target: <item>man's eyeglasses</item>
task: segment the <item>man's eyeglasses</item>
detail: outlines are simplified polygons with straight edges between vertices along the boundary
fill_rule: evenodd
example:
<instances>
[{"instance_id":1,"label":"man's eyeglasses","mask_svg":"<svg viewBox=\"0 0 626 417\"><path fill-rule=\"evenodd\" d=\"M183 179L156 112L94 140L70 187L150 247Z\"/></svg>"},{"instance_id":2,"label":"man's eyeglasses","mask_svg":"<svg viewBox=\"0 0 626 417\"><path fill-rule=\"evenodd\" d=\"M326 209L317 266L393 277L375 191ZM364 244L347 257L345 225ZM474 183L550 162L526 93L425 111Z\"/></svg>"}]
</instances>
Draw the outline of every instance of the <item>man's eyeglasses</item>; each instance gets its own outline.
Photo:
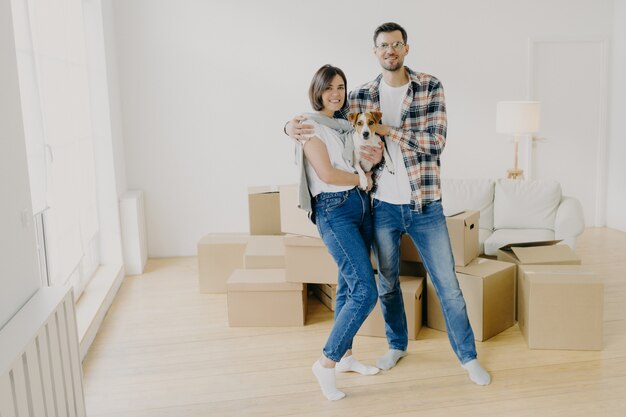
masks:
<instances>
[{"instance_id":1,"label":"man's eyeglasses","mask_svg":"<svg viewBox=\"0 0 626 417\"><path fill-rule=\"evenodd\" d=\"M390 46L393 50L397 51L401 50L406 44L401 41L397 41L391 44L386 43L382 43L376 46L377 50L381 52L387 50Z\"/></svg>"}]
</instances>

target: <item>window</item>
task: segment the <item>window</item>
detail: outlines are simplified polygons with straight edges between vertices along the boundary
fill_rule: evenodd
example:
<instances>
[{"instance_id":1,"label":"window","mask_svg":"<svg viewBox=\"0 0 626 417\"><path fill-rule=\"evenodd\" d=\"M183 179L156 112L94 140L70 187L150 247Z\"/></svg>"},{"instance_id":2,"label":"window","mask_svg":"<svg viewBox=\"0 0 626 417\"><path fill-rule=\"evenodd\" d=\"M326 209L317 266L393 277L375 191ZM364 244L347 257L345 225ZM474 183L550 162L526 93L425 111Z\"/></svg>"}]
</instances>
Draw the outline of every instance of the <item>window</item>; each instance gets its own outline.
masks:
<instances>
[{"instance_id":1,"label":"window","mask_svg":"<svg viewBox=\"0 0 626 417\"><path fill-rule=\"evenodd\" d=\"M12 5L20 88L33 208L38 235L40 270L47 276L43 281L51 285L72 284L76 300L99 265L99 228L95 162L88 63L85 44L85 33L81 0L39 2L31 0L13 0Z\"/></svg>"}]
</instances>

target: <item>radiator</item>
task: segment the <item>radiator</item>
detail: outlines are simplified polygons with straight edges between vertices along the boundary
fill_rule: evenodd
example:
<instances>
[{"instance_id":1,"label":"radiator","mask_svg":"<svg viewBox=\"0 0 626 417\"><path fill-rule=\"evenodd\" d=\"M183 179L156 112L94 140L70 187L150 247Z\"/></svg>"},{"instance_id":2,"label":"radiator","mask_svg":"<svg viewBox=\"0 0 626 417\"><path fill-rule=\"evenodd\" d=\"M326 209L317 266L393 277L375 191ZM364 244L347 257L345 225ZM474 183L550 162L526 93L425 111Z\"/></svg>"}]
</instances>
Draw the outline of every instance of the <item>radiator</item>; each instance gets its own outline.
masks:
<instances>
[{"instance_id":1,"label":"radiator","mask_svg":"<svg viewBox=\"0 0 626 417\"><path fill-rule=\"evenodd\" d=\"M65 287L45 287L39 289L8 323L0 331L0 417L80 417L86 415L82 379L82 374L72 289Z\"/></svg>"}]
</instances>

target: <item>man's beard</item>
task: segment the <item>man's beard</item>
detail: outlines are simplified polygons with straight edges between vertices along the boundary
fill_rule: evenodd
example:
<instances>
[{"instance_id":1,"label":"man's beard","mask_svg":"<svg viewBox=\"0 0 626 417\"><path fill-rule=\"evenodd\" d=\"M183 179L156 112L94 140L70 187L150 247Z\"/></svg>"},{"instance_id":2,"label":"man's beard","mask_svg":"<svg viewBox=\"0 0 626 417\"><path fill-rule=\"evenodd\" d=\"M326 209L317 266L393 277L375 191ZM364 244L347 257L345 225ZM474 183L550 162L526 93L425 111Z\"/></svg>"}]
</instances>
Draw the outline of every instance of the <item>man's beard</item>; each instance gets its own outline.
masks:
<instances>
[{"instance_id":1,"label":"man's beard","mask_svg":"<svg viewBox=\"0 0 626 417\"><path fill-rule=\"evenodd\" d=\"M385 70L393 72L403 68L403 60L398 59L395 64L391 65L389 64L384 60L382 61L382 65L381 65Z\"/></svg>"}]
</instances>

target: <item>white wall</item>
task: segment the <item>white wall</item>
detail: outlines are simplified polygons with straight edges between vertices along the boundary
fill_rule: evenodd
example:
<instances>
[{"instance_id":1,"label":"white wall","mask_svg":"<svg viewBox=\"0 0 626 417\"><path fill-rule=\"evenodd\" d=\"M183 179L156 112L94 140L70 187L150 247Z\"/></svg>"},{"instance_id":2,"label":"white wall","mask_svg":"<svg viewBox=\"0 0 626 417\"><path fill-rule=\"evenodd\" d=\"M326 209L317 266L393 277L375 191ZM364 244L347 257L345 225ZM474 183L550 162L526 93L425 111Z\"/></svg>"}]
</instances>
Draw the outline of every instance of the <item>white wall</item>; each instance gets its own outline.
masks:
<instances>
[{"instance_id":1,"label":"white wall","mask_svg":"<svg viewBox=\"0 0 626 417\"><path fill-rule=\"evenodd\" d=\"M111 21L103 17L106 13L104 2L100 0L82 0L85 27L86 49L89 72L89 87L93 136L100 240L99 244L101 264L121 267L123 262L118 198L125 190L125 177L123 149L119 132L119 100L116 89L115 71L109 81L109 55L106 50L106 22Z\"/></svg>"},{"instance_id":2,"label":"white wall","mask_svg":"<svg viewBox=\"0 0 626 417\"><path fill-rule=\"evenodd\" d=\"M615 6L613 18L613 34L611 72L610 107L609 122L609 137L608 156L609 166L607 198L607 226L626 232L626 112L626 24L626 0L615 0Z\"/></svg>"},{"instance_id":3,"label":"white wall","mask_svg":"<svg viewBox=\"0 0 626 417\"><path fill-rule=\"evenodd\" d=\"M122 114L118 75L117 58L112 0L102 0L98 3L101 3L102 25L106 69L106 79L108 86L108 94L110 126L110 134L112 142L114 165L115 169L116 189L118 193L118 199L127 189L124 150L124 141L122 121Z\"/></svg>"},{"instance_id":4,"label":"white wall","mask_svg":"<svg viewBox=\"0 0 626 417\"><path fill-rule=\"evenodd\" d=\"M0 0L0 92L0 168L0 243L0 329L37 290L40 285L32 211L30 190L21 109L16 53L10 0Z\"/></svg>"},{"instance_id":5,"label":"white wall","mask_svg":"<svg viewBox=\"0 0 626 417\"><path fill-rule=\"evenodd\" d=\"M502 177L512 164L513 146L495 133L495 103L500 100L525 99L528 93L528 39L568 37L602 39L611 38L613 0L446 1L366 0L304 2L283 0L253 1L136 0L131 2L114 0L115 35L122 106L128 188L145 190L150 256L194 255L198 239L206 233L247 231L247 187L252 185L294 183L297 179L290 142L282 133L283 123L296 113L309 110L306 89L315 70L327 62L345 69L350 88L374 78L380 71L372 52L372 31L384 21L396 21L408 29L411 51L405 62L414 69L434 74L442 80L446 90L449 119L448 145L442 159L444 177ZM564 170L579 169L564 162Z\"/></svg>"}]
</instances>

